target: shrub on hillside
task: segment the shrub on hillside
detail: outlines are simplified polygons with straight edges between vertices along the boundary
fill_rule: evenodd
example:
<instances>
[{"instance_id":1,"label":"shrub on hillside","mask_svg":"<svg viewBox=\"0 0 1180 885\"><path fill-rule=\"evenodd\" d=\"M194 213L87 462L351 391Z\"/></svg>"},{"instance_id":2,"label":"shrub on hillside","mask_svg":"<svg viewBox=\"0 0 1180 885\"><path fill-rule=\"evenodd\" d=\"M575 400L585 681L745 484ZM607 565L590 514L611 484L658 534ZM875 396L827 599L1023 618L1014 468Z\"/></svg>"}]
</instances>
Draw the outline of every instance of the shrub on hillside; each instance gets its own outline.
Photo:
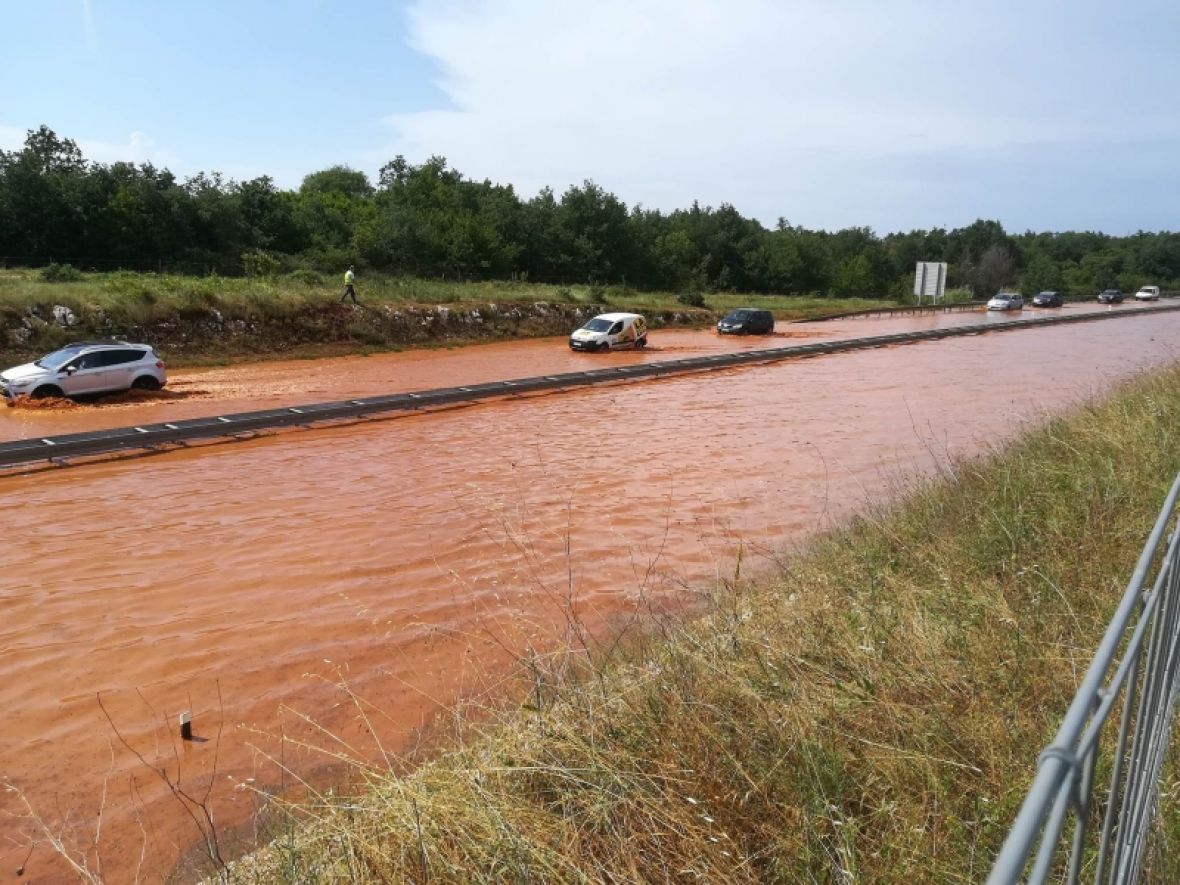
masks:
<instances>
[{"instance_id":1,"label":"shrub on hillside","mask_svg":"<svg viewBox=\"0 0 1180 885\"><path fill-rule=\"evenodd\" d=\"M47 282L73 282L82 279L82 272L68 263L60 264L52 262L41 271L41 278Z\"/></svg>"},{"instance_id":2,"label":"shrub on hillside","mask_svg":"<svg viewBox=\"0 0 1180 885\"><path fill-rule=\"evenodd\" d=\"M326 281L324 275L318 271L306 268L290 271L286 276L286 279L308 286L320 287L325 285Z\"/></svg>"},{"instance_id":3,"label":"shrub on hillside","mask_svg":"<svg viewBox=\"0 0 1180 885\"><path fill-rule=\"evenodd\" d=\"M242 253L241 258L246 275L251 278L268 277L275 277L281 271L281 260L276 256L261 249Z\"/></svg>"},{"instance_id":4,"label":"shrub on hillside","mask_svg":"<svg viewBox=\"0 0 1180 885\"><path fill-rule=\"evenodd\" d=\"M681 293L677 296L677 300L680 304L693 307L702 308L707 307L704 296L700 291L690 290Z\"/></svg>"}]
</instances>

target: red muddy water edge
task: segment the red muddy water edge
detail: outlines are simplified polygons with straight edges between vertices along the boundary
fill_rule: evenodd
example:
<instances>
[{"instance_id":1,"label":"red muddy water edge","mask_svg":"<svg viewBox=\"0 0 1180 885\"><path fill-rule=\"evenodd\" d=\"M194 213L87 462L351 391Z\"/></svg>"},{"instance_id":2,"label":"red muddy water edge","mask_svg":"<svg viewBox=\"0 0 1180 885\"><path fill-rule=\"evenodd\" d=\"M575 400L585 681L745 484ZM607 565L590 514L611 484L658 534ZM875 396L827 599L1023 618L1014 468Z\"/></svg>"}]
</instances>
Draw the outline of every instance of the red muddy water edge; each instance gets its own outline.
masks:
<instances>
[{"instance_id":1,"label":"red muddy water edge","mask_svg":"<svg viewBox=\"0 0 1180 885\"><path fill-rule=\"evenodd\" d=\"M981 452L1137 373L1176 361L1180 316L1164 315L962 338L475 406L0 480L0 530L6 543L0 585L0 782L0 876L45 882L77 878L47 843L54 838L109 881L158 880L184 858L179 877L194 878L202 810L173 794L161 774L212 812L226 853L236 831L251 835L259 789L278 789L329 760L279 741L284 733L369 762L411 748L436 714L461 698L500 693L511 658L560 634L569 603L600 635L638 612L681 608L714 578L733 574L735 556L770 567L776 552L903 488L900 477L933 470L949 458ZM600 362L550 341L176 375L207 394L161 402L34 411L3 410L0 423L8 438L157 420L142 415L297 398L302 401L526 375ZM687 353L764 343L675 332L662 341ZM919 317L906 323L818 325L814 334L840 338L934 324ZM178 741L176 716L191 709L197 742Z\"/></svg>"}]
</instances>

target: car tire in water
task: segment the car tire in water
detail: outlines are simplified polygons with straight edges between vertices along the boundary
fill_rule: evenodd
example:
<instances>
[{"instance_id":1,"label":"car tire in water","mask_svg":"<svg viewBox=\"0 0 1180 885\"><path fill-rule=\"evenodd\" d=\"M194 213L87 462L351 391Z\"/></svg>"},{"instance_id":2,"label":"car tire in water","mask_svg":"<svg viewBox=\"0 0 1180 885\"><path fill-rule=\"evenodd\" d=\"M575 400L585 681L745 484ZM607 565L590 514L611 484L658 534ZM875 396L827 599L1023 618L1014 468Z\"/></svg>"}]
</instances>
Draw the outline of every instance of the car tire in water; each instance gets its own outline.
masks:
<instances>
[{"instance_id":1,"label":"car tire in water","mask_svg":"<svg viewBox=\"0 0 1180 885\"><path fill-rule=\"evenodd\" d=\"M606 352L610 351L610 344L604 341L599 347L599 352Z\"/></svg>"},{"instance_id":2,"label":"car tire in water","mask_svg":"<svg viewBox=\"0 0 1180 885\"><path fill-rule=\"evenodd\" d=\"M140 376L133 381L131 388L137 390L157 391L161 388L160 382L154 376Z\"/></svg>"},{"instance_id":3,"label":"car tire in water","mask_svg":"<svg viewBox=\"0 0 1180 885\"><path fill-rule=\"evenodd\" d=\"M639 349L645 348L647 345L647 341L646 337L636 340L636 347Z\"/></svg>"},{"instance_id":4,"label":"car tire in water","mask_svg":"<svg viewBox=\"0 0 1180 885\"><path fill-rule=\"evenodd\" d=\"M32 399L64 398L64 391L59 387L52 385L44 385L37 388L31 392L30 397Z\"/></svg>"}]
</instances>

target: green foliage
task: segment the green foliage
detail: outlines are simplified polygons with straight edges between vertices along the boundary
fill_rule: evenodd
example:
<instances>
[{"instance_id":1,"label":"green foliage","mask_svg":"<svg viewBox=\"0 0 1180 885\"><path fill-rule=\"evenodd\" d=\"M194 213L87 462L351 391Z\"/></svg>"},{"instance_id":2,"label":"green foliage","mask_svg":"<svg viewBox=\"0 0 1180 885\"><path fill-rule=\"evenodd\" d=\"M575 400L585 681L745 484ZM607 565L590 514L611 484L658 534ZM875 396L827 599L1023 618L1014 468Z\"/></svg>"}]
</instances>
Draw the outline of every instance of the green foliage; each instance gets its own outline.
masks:
<instances>
[{"instance_id":1,"label":"green foliage","mask_svg":"<svg viewBox=\"0 0 1180 885\"><path fill-rule=\"evenodd\" d=\"M326 282L324 275L314 270L303 268L289 272L286 276L287 280L308 286L317 287L325 286Z\"/></svg>"},{"instance_id":2,"label":"green foliage","mask_svg":"<svg viewBox=\"0 0 1180 885\"><path fill-rule=\"evenodd\" d=\"M49 263L41 272L42 279L48 282L74 282L83 279L81 271L69 264L65 264Z\"/></svg>"},{"instance_id":3,"label":"green foliage","mask_svg":"<svg viewBox=\"0 0 1180 885\"><path fill-rule=\"evenodd\" d=\"M591 180L557 195L548 189L525 201L510 186L469 179L438 156L416 165L399 156L382 168L376 188L363 173L339 164L307 175L297 191L280 191L268 176L237 183L213 171L179 181L167 170L144 164L87 162L74 142L43 126L29 133L22 151L0 152L0 252L35 267L54 260L99 270L131 269L269 278L288 269L307 268L333 277L354 262L388 273L453 281L522 279L554 285L627 285L642 290L827 294L843 298L904 293L917 260L949 262L949 285L985 294L1020 280L1028 291L1051 288L1086 296L1111 285L1131 290L1145 283L1180 289L1180 232L1141 233L1119 238L1092 232L1008 234L998 221L981 219L954 231L938 228L880 235L863 226L830 232L791 225L784 217L770 230L726 203L663 212L629 206ZM105 260L75 256L124 256Z\"/></svg>"},{"instance_id":4,"label":"green foliage","mask_svg":"<svg viewBox=\"0 0 1180 885\"><path fill-rule=\"evenodd\" d=\"M701 292L694 290L687 290L677 295L677 302L683 305L699 308L706 308L706 302L704 296Z\"/></svg>"},{"instance_id":5,"label":"green foliage","mask_svg":"<svg viewBox=\"0 0 1180 885\"><path fill-rule=\"evenodd\" d=\"M242 265L247 276L254 278L264 277L268 278L276 276L281 270L281 260L276 256L261 250L255 250L241 254Z\"/></svg>"}]
</instances>

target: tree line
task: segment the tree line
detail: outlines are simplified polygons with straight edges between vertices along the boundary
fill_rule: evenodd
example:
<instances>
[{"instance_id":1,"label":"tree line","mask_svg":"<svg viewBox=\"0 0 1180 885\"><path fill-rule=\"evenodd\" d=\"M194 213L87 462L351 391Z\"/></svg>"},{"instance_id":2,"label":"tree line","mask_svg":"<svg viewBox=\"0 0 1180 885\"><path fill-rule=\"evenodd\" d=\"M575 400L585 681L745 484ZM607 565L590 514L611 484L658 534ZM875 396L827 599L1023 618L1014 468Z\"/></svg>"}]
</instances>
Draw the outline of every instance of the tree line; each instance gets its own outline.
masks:
<instances>
[{"instance_id":1,"label":"tree line","mask_svg":"<svg viewBox=\"0 0 1180 885\"><path fill-rule=\"evenodd\" d=\"M297 190L280 190L268 175L239 183L214 172L181 179L149 163L98 163L85 160L75 142L43 126L29 131L22 150L0 153L0 259L32 267L61 261L92 269L131 268L231 274L313 270L336 272L351 263L390 273L456 279L524 279L536 282L622 284L651 289L902 296L911 291L915 261L948 261L949 284L985 296L1006 285L1087 295L1111 286L1130 290L1147 283L1180 288L1180 233L1144 231L1122 238L1095 232L1009 234L997 220L980 220L961 228L920 230L879 236L866 226L830 231L805 229L780 218L772 229L725 204L664 212L628 205L590 180L557 196L548 188L525 200L509 185L469 179L438 156L415 166L399 156L382 168L375 184L362 172L339 165L307 175Z\"/></svg>"}]
</instances>

